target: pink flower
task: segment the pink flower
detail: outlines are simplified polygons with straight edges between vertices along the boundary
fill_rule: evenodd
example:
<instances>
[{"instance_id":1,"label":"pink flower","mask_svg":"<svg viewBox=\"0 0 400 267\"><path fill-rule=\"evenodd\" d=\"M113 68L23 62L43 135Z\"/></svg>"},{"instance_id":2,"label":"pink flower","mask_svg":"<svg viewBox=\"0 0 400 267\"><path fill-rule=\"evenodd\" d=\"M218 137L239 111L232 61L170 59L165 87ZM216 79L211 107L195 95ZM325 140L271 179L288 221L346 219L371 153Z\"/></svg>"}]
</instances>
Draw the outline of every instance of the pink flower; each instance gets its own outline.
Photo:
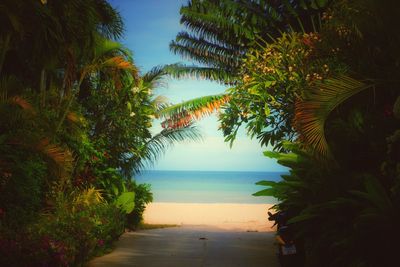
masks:
<instances>
[{"instance_id":1,"label":"pink flower","mask_svg":"<svg viewBox=\"0 0 400 267\"><path fill-rule=\"evenodd\" d=\"M100 239L99 241L98 239L98 244L99 246L103 246L105 242L103 241L105 240Z\"/></svg>"}]
</instances>

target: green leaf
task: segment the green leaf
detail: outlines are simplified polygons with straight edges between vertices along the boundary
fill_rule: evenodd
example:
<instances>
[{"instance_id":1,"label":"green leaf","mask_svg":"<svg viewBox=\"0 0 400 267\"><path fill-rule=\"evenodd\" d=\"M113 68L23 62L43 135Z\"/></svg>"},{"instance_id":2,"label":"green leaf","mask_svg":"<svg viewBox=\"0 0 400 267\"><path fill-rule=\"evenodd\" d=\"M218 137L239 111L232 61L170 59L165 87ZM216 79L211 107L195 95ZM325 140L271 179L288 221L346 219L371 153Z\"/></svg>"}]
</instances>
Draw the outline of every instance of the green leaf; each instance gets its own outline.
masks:
<instances>
[{"instance_id":1,"label":"green leaf","mask_svg":"<svg viewBox=\"0 0 400 267\"><path fill-rule=\"evenodd\" d=\"M133 210L135 206L135 193L133 192L124 192L115 200L115 204L123 211L127 214L131 213Z\"/></svg>"},{"instance_id":2,"label":"green leaf","mask_svg":"<svg viewBox=\"0 0 400 267\"><path fill-rule=\"evenodd\" d=\"M327 0L316 0L315 2L318 7L321 8L326 6L327 2Z\"/></svg>"},{"instance_id":3,"label":"green leaf","mask_svg":"<svg viewBox=\"0 0 400 267\"><path fill-rule=\"evenodd\" d=\"M264 156L275 159L279 159L281 155L279 152L271 151L265 151L263 152Z\"/></svg>"},{"instance_id":4,"label":"green leaf","mask_svg":"<svg viewBox=\"0 0 400 267\"><path fill-rule=\"evenodd\" d=\"M261 95L258 89L259 89L260 85L261 84L257 83L255 85L248 88L248 90L249 94L256 95Z\"/></svg>"},{"instance_id":5,"label":"green leaf","mask_svg":"<svg viewBox=\"0 0 400 267\"><path fill-rule=\"evenodd\" d=\"M268 188L263 190L262 190L252 194L254 196L275 196L276 190L273 188Z\"/></svg>"},{"instance_id":6,"label":"green leaf","mask_svg":"<svg viewBox=\"0 0 400 267\"><path fill-rule=\"evenodd\" d=\"M277 183L273 181L269 181L263 180L264 181L260 181L256 182L256 185L269 186L275 186Z\"/></svg>"},{"instance_id":7,"label":"green leaf","mask_svg":"<svg viewBox=\"0 0 400 267\"><path fill-rule=\"evenodd\" d=\"M293 153L289 153L285 154L280 154L280 157L278 159L278 163L285 166L290 167L292 167L294 163L295 164L299 162L299 156L297 154Z\"/></svg>"},{"instance_id":8,"label":"green leaf","mask_svg":"<svg viewBox=\"0 0 400 267\"><path fill-rule=\"evenodd\" d=\"M366 180L365 181L365 187L368 194L368 197L372 203L382 211L390 213L390 211L395 209L392 204L391 200L388 194L383 186L377 178L373 176L368 176Z\"/></svg>"},{"instance_id":9,"label":"green leaf","mask_svg":"<svg viewBox=\"0 0 400 267\"><path fill-rule=\"evenodd\" d=\"M265 87L267 88L272 86L276 84L276 81L265 81L264 84Z\"/></svg>"},{"instance_id":10,"label":"green leaf","mask_svg":"<svg viewBox=\"0 0 400 267\"><path fill-rule=\"evenodd\" d=\"M266 103L264 107L265 116L269 116L270 114L270 109L267 103Z\"/></svg>"}]
</instances>

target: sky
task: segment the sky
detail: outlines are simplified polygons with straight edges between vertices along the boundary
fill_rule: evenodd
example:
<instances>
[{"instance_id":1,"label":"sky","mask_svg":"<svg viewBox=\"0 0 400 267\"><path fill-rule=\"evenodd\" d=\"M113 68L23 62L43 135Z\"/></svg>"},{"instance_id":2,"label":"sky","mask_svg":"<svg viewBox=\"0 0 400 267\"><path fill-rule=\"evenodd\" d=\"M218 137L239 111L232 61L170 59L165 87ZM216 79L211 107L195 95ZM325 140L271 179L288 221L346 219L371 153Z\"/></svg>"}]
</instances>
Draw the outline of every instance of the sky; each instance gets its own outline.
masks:
<instances>
[{"instance_id":1,"label":"sky","mask_svg":"<svg viewBox=\"0 0 400 267\"><path fill-rule=\"evenodd\" d=\"M203 135L203 140L199 142L187 141L175 145L166 152L150 169L161 170L200 170L223 171L284 171L285 168L277 164L274 160L264 157L262 152L267 149L261 147L258 141L247 136L243 128L239 134L231 149L225 142L221 131L218 131L218 122L217 117L213 115L196 123ZM142 74L154 67L160 65L180 62L192 64L196 63L185 60L169 51L169 44L175 37L178 32L185 29L179 22L180 17L179 12L180 7L188 1L184 0L110 0L111 4L121 13L125 24L125 33L121 42L132 51L135 63L140 69ZM205 80L187 79L176 80L168 77L162 87L155 90L155 94L163 95L172 103L179 103L183 101L202 96L223 93L226 87L217 83ZM156 122L153 128L154 133L162 129Z\"/></svg>"}]
</instances>

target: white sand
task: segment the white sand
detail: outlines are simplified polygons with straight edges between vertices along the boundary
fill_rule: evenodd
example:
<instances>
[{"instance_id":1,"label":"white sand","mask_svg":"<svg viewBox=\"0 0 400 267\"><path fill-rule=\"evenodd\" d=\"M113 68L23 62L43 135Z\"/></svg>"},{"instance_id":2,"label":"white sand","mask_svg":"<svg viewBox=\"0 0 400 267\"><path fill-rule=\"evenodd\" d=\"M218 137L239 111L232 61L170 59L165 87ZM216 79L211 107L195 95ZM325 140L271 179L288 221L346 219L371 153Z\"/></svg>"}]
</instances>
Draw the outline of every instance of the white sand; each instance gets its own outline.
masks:
<instances>
[{"instance_id":1,"label":"white sand","mask_svg":"<svg viewBox=\"0 0 400 267\"><path fill-rule=\"evenodd\" d=\"M166 224L189 225L200 225L217 227L221 229L243 231L275 231L272 227L272 222L268 221L267 211L273 205L269 204L240 204L218 203L213 204L205 203L172 203L156 202L148 205L144 214L144 222L151 224Z\"/></svg>"}]
</instances>

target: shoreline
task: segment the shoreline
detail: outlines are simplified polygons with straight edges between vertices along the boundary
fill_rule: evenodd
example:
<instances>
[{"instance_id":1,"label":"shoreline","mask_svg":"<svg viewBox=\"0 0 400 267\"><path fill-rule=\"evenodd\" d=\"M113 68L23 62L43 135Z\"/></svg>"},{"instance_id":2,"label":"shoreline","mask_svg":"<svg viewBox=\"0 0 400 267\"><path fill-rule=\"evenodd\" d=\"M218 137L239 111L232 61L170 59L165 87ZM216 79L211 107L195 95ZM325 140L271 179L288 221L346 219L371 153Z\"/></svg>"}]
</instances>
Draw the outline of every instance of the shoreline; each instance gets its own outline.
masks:
<instances>
[{"instance_id":1,"label":"shoreline","mask_svg":"<svg viewBox=\"0 0 400 267\"><path fill-rule=\"evenodd\" d=\"M267 211L275 204L252 204L230 203L188 203L166 202L154 202L147 205L144 215L144 223L153 224L173 224L181 226L204 226L216 228L223 230L257 232L266 232L275 231L275 228L272 228L273 222L268 221Z\"/></svg>"}]
</instances>

